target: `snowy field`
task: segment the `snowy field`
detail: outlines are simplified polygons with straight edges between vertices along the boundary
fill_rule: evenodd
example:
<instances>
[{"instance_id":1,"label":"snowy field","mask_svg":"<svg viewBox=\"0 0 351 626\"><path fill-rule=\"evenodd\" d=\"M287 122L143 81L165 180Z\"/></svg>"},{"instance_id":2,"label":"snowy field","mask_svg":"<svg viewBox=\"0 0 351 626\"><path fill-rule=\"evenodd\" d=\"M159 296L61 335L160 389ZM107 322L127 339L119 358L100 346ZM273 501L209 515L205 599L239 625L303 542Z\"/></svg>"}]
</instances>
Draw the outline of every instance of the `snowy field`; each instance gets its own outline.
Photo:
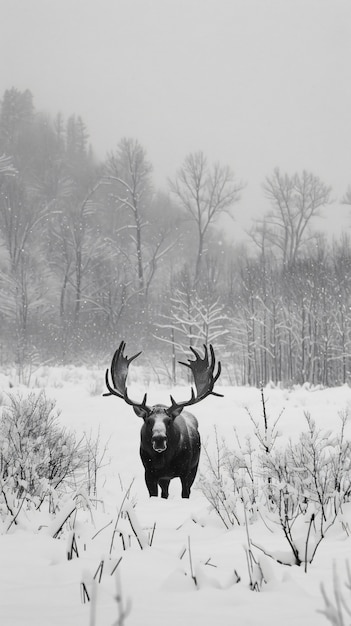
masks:
<instances>
[{"instance_id":1,"label":"snowy field","mask_svg":"<svg viewBox=\"0 0 351 626\"><path fill-rule=\"evenodd\" d=\"M89 506L84 506L84 493L76 515L69 517L58 537L53 539L53 526L57 521L44 512L22 511L18 524L0 536L0 626L108 626L123 623L127 626L188 626L234 626L291 626L296 625L321 626L329 621L320 611L325 608L321 591L322 581L329 596L333 597L333 566L337 570L342 586L346 577L346 561L351 555L351 538L347 529L351 519L350 505L344 506L343 515L328 531L306 573L302 567L282 565L260 552L259 558L264 577L260 592L251 590L247 560L247 534L245 525L225 527L195 483L189 500L181 500L179 480L172 481L169 500L149 498L144 482L142 465L139 456L139 433L141 421L123 401L112 397L102 397L104 372L72 368L64 370L46 368L33 382L58 402L61 424L77 433L99 433L101 450L108 446L98 476L97 499ZM308 411L320 428L330 430L338 428L338 413L348 411L351 416L351 388L344 386L333 389L296 388L292 390L265 388L267 412L273 420L280 415L278 442L296 437L306 426L304 412ZM215 425L218 437L234 448L253 430L248 412L260 421L262 413L260 391L256 389L219 387L225 398L211 396L192 408L199 421L202 439L210 452L215 448ZM268 526L258 519L249 526L250 539L272 553L283 553L289 549L279 528ZM141 399L144 391L148 390L148 403L168 402L170 390L179 401L188 397L189 389L181 387L173 390L152 384L146 389L133 382L129 395ZM130 485L129 497L125 501L142 549L128 519L119 515L121 504ZM201 453L200 474L207 471L205 454ZM117 616L122 603L127 613L124 621ZM74 536L74 548L71 561L66 558ZM120 529L127 544L124 550ZM85 591L92 601L84 602ZM67 495L67 512L72 500ZM351 431L351 417L345 428ZM117 592L123 599L116 603Z\"/></svg>"}]
</instances>

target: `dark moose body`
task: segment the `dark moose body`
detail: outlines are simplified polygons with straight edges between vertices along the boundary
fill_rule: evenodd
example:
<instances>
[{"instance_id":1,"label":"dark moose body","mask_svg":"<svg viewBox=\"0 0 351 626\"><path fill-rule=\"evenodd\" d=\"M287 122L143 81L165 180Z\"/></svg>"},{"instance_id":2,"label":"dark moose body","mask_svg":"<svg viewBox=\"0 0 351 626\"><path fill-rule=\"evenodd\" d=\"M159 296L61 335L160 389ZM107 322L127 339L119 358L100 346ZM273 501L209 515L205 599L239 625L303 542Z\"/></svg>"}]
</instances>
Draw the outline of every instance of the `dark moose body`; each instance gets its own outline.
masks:
<instances>
[{"instance_id":1,"label":"dark moose body","mask_svg":"<svg viewBox=\"0 0 351 626\"><path fill-rule=\"evenodd\" d=\"M150 496L158 496L158 485L160 485L162 497L167 498L168 494L169 483L172 478L179 477L182 485L182 498L188 498L190 494L190 489L194 481L197 471L200 455L201 443L197 420L192 414L185 412L173 419L168 416L162 419L166 420L167 448L159 452L154 449L152 435L154 418L152 413L145 421L141 429L140 456L145 469L145 480ZM157 404L154 408L156 415L161 415L167 407Z\"/></svg>"},{"instance_id":2,"label":"dark moose body","mask_svg":"<svg viewBox=\"0 0 351 626\"><path fill-rule=\"evenodd\" d=\"M109 370L106 371L106 384L109 392L103 395L114 395L123 399L132 406L136 414L144 420L141 430L140 455L145 471L145 480L150 496L158 496L158 486L160 486L162 498L168 498L169 484L174 477L179 477L182 485L182 498L189 498L191 487L195 479L199 462L201 445L197 419L190 413L183 410L185 406L189 406L200 401L211 394L221 396L213 391L213 387L221 372L221 365L218 361L217 372L214 376L215 362L214 351L210 344L210 361L208 355L208 350L206 345L204 359L191 347L195 359L182 364L191 369L194 379L196 390L196 395L191 389L191 398L184 402L178 403L171 397L171 403L169 407L159 404L150 407L146 405L147 394L145 394L142 403L135 402L128 397L126 382L130 362L137 357L139 353L130 358L123 355L126 343L122 342L113 357L110 372L113 385L109 383Z\"/></svg>"}]
</instances>

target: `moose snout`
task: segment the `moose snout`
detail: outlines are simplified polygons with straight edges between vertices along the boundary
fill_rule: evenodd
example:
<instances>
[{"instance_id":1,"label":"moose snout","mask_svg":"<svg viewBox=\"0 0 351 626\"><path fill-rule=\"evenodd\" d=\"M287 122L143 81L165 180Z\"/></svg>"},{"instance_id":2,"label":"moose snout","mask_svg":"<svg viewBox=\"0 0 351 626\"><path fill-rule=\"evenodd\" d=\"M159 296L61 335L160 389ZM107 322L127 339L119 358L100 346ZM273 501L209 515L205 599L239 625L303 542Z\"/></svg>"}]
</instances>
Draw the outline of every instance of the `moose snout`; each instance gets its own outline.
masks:
<instances>
[{"instance_id":1,"label":"moose snout","mask_svg":"<svg viewBox=\"0 0 351 626\"><path fill-rule=\"evenodd\" d=\"M162 435L156 435L151 438L153 448L156 452L160 453L166 450L167 446L167 437Z\"/></svg>"}]
</instances>

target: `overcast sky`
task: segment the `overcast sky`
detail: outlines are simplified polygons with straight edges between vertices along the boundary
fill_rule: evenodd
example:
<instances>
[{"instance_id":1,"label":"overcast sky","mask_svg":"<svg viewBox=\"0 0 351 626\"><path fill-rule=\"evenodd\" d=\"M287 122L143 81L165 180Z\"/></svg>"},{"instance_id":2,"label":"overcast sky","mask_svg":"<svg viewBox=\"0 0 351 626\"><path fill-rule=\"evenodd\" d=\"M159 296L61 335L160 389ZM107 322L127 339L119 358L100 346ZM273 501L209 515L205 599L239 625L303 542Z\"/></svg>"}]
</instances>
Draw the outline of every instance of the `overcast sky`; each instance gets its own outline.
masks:
<instances>
[{"instance_id":1,"label":"overcast sky","mask_svg":"<svg viewBox=\"0 0 351 626\"><path fill-rule=\"evenodd\" d=\"M81 115L88 128L92 145L99 157L114 149L123 136L134 137L144 146L154 167L154 179L159 186L166 188L167 176L172 178L189 152L203 150L209 160L229 165L247 186L236 209L238 231L247 226L249 217L261 215L268 208L262 196L261 184L277 165L289 174L307 169L333 187L334 197L340 200L351 180L351 0L0 0L0 95L8 88L31 89L36 109L56 113ZM349 209L337 204L332 209L331 229L344 225Z\"/></svg>"}]
</instances>

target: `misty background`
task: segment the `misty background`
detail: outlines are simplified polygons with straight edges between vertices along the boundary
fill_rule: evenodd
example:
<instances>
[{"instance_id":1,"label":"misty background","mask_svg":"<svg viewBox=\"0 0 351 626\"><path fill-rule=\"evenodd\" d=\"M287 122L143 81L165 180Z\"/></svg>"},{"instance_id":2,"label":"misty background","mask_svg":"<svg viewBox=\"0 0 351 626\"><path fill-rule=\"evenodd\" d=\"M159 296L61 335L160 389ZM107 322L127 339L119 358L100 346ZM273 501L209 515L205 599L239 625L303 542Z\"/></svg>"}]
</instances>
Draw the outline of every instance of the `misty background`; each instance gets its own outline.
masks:
<instances>
[{"instance_id":1,"label":"misty background","mask_svg":"<svg viewBox=\"0 0 351 626\"><path fill-rule=\"evenodd\" d=\"M40 364L74 363L107 364L120 339L125 339L131 351L142 349L156 377L176 382L175 362L189 346L213 342L226 366L224 374L232 384L260 384L269 382L340 384L349 381L351 328L351 246L349 238L350 208L351 87L349 77L351 6L347 1L238 1L56 0L0 0L1 109L0 114L0 262L1 316L0 363L3 368L15 366L20 379Z\"/></svg>"}]
</instances>

